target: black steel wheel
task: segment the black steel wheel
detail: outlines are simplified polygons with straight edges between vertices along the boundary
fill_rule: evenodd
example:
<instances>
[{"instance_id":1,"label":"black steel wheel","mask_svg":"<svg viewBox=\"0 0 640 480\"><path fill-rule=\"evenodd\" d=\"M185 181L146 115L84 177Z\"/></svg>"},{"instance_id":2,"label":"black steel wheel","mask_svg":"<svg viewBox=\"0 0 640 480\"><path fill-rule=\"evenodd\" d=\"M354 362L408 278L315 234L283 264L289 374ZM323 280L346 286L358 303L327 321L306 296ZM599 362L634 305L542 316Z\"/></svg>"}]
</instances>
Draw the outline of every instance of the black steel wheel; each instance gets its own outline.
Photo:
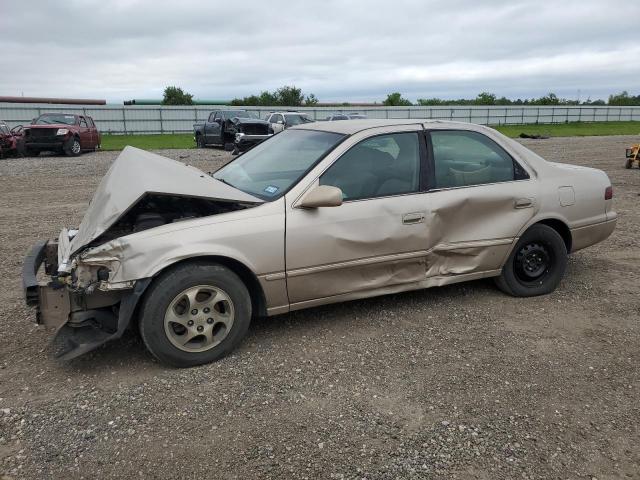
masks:
<instances>
[{"instance_id":1,"label":"black steel wheel","mask_svg":"<svg viewBox=\"0 0 640 480\"><path fill-rule=\"evenodd\" d=\"M534 296L550 293L557 287L563 277L567 262L567 249L564 241L557 231L547 225L535 224L524 233L511 253L502 270L502 274L496 278L496 284L504 292L514 296Z\"/></svg>"}]
</instances>

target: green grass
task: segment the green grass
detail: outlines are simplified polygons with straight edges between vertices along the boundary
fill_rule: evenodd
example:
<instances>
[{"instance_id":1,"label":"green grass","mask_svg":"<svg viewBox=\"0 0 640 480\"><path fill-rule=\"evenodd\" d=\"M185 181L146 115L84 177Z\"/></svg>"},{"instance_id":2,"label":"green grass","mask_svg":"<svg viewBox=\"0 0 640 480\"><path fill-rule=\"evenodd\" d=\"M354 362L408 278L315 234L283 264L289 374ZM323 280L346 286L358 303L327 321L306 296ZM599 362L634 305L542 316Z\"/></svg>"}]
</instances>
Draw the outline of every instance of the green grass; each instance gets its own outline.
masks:
<instances>
[{"instance_id":1,"label":"green grass","mask_svg":"<svg viewBox=\"0 0 640 480\"><path fill-rule=\"evenodd\" d=\"M101 145L103 150L121 150L126 146L132 146L146 150L169 149L182 149L195 148L195 143L193 139L193 134L167 134L129 135L113 135L103 134Z\"/></svg>"},{"instance_id":2,"label":"green grass","mask_svg":"<svg viewBox=\"0 0 640 480\"><path fill-rule=\"evenodd\" d=\"M619 122L574 122L562 124L543 124L491 126L508 137L517 137L522 133L555 137L582 136L628 135L640 135L640 121L621 121Z\"/></svg>"},{"instance_id":3,"label":"green grass","mask_svg":"<svg viewBox=\"0 0 640 480\"><path fill-rule=\"evenodd\" d=\"M497 130L510 137L517 137L522 133L555 137L580 136L627 135L640 135L640 121L623 121L619 122L575 122L563 124L537 124L492 126ZM192 134L176 134L116 135L102 134L102 150L121 150L128 145L147 150L168 149L183 149L196 148Z\"/></svg>"}]
</instances>

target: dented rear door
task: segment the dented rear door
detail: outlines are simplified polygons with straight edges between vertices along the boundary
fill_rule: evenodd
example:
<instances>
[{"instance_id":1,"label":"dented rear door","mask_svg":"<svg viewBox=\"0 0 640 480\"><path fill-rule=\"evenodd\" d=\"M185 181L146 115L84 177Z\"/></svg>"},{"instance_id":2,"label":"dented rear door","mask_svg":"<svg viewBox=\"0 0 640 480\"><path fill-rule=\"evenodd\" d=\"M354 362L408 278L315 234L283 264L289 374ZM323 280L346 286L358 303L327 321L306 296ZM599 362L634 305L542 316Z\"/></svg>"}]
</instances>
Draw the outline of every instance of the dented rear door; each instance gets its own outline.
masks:
<instances>
[{"instance_id":1,"label":"dented rear door","mask_svg":"<svg viewBox=\"0 0 640 480\"><path fill-rule=\"evenodd\" d=\"M516 236L522 228L533 216L536 210L535 195L532 182L511 182L507 183L474 186L430 192L427 204L427 237L425 243L430 246L426 258L426 277L445 277L478 273L487 273L501 269Z\"/></svg>"},{"instance_id":2,"label":"dented rear door","mask_svg":"<svg viewBox=\"0 0 640 480\"><path fill-rule=\"evenodd\" d=\"M427 233L426 244L430 246L426 261L426 277L448 277L458 275L488 273L500 270L518 233L538 211L537 183L504 147L482 133L462 129L458 130L433 130L427 134L430 170L430 190L427 205Z\"/></svg>"}]
</instances>

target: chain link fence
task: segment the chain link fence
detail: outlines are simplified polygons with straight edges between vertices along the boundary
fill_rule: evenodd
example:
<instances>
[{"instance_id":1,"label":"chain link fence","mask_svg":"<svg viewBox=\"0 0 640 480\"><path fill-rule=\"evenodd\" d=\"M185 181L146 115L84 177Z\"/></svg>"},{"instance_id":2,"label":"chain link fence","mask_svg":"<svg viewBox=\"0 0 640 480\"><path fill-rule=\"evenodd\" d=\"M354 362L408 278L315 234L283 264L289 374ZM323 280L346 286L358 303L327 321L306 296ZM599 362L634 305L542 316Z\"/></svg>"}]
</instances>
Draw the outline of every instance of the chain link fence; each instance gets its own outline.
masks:
<instances>
[{"instance_id":1,"label":"chain link fence","mask_svg":"<svg viewBox=\"0 0 640 480\"><path fill-rule=\"evenodd\" d=\"M304 107L284 109L307 113L313 120L323 120L333 113L361 113L369 118L412 119L431 119L461 121L487 125L522 124L546 124L571 122L620 121L640 121L640 107L578 106L489 106L387 107ZM242 109L242 107L214 106L116 106L112 105L100 106L64 106L29 104L6 104L0 104L0 120L4 120L11 126L28 124L42 113L51 112L78 113L91 116L102 133L125 134L140 134L185 133L193 131L193 124L205 121L211 111L219 109ZM283 107L245 107L259 118L264 118L271 111L282 111Z\"/></svg>"}]
</instances>

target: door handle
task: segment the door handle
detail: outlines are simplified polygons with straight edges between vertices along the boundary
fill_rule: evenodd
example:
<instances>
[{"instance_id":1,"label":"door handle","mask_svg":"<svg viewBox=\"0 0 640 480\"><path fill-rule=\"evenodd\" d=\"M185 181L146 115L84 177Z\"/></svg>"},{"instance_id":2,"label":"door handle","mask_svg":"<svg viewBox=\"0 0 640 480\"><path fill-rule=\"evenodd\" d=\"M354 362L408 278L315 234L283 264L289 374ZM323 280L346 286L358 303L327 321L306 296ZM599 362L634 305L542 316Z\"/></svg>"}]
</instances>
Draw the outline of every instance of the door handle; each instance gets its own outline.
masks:
<instances>
[{"instance_id":1,"label":"door handle","mask_svg":"<svg viewBox=\"0 0 640 480\"><path fill-rule=\"evenodd\" d=\"M403 224L407 225L420 223L424 222L425 214L420 212L416 212L414 213L409 213L405 214L402 216L402 220Z\"/></svg>"},{"instance_id":2,"label":"door handle","mask_svg":"<svg viewBox=\"0 0 640 480\"><path fill-rule=\"evenodd\" d=\"M533 206L533 199L529 198L520 198L515 201L515 203L514 208L518 209L523 208L527 208Z\"/></svg>"}]
</instances>

